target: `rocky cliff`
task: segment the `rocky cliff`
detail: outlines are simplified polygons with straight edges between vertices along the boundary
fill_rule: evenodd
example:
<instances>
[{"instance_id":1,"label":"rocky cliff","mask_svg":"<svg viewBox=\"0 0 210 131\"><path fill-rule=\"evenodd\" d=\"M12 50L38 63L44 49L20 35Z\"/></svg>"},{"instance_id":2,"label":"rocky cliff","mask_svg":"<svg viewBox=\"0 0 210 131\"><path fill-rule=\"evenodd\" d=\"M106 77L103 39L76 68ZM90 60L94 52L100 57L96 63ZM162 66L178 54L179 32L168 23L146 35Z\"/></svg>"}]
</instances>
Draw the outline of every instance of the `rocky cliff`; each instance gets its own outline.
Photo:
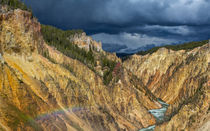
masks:
<instances>
[{"instance_id":1,"label":"rocky cliff","mask_svg":"<svg viewBox=\"0 0 210 131\"><path fill-rule=\"evenodd\" d=\"M143 56L137 55L132 56L132 57L124 62L124 67L131 71L140 79L141 79L146 86L156 97L160 98L164 101L170 105L166 113L166 119L163 125L156 128L156 130L195 130L203 124L209 120L209 107L210 101L209 97L210 86L207 84L209 80L209 76L210 50L210 43L205 45L194 49L190 51L186 51L182 50L178 51L174 51L163 48L159 49L157 52Z\"/></svg>"},{"instance_id":2,"label":"rocky cliff","mask_svg":"<svg viewBox=\"0 0 210 131\"><path fill-rule=\"evenodd\" d=\"M102 55L107 59L116 60L117 62L111 75L113 77L108 85L104 84L103 75L98 72L91 69L86 65L77 59L69 57L65 55L54 47L49 46L43 39L39 22L34 18L31 13L17 9L18 10L2 11L0 14L0 103L0 130L34 130L41 131L58 130L63 131L68 130L72 131L77 130L97 130L106 131L125 130L134 131L156 124L155 118L147 110L161 108L161 106L157 101L157 97L170 104L165 122L157 126L156 130L179 129L188 130L202 128L206 128L205 124L209 122L209 85L206 84L209 77L209 45L197 48L189 52L183 51L176 52L162 48L153 54L144 56L139 56L135 55L123 63L114 55L98 51L96 58L100 60ZM83 35L84 39L78 36L73 39L77 45L83 45L88 48L91 41L86 40L87 37ZM100 64L93 68L102 68ZM46 51L48 53L47 57L43 55ZM101 44L94 41L96 46ZM98 49L101 50L99 45Z\"/></svg>"},{"instance_id":3,"label":"rocky cliff","mask_svg":"<svg viewBox=\"0 0 210 131\"><path fill-rule=\"evenodd\" d=\"M40 25L37 21L30 13L18 9L0 13L0 27L1 25L0 39L1 54L0 75L0 129L3 130L76 130L135 130L155 124L155 118L146 110L154 108L160 108L160 104L157 103L155 99L150 97L144 87L137 85L131 80L132 76L128 71L121 66L118 67L119 72L115 79L110 86L104 85L102 77L79 61L66 56L54 48L47 45L43 39L40 30ZM43 57L42 53L47 50L49 54L47 58Z\"/></svg>"},{"instance_id":4,"label":"rocky cliff","mask_svg":"<svg viewBox=\"0 0 210 131\"><path fill-rule=\"evenodd\" d=\"M78 33L71 36L70 35L68 39L70 39L68 40L75 44L79 46L81 48L83 48L89 51L90 49L91 48L92 48L99 52L102 51L102 46L101 42L97 42L91 38L92 37L87 36L85 32L81 33Z\"/></svg>"}]
</instances>

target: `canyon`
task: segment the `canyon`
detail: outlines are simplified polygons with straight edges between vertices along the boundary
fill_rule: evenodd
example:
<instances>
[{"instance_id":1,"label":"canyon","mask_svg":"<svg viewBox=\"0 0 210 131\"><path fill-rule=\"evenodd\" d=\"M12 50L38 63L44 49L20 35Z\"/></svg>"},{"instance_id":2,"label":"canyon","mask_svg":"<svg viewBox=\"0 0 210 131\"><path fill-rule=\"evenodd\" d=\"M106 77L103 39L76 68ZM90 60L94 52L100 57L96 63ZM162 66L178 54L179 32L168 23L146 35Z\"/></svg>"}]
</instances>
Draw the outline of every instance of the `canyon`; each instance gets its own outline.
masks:
<instances>
[{"instance_id":1,"label":"canyon","mask_svg":"<svg viewBox=\"0 0 210 131\"><path fill-rule=\"evenodd\" d=\"M84 33L75 35L67 38L71 42L86 51L92 51L96 60L96 64L91 68L82 61L68 56L51 45L43 38L42 27L38 21L30 12L19 9L10 10L5 7L1 7L0 16L0 119L0 130L9 130L47 131L51 130L66 131L84 131L122 131L136 131L154 125L156 125L154 130L160 131L169 130L184 130L188 131L197 130L208 130L210 118L210 110L209 106L210 102L209 70L210 62L210 43L206 44L188 51L184 50L174 51L166 48L162 48L152 54L142 55L133 55L123 61L114 54L103 51L101 43L95 41ZM169 104L165 116L161 122L157 121L150 111L154 109L159 109L163 107L159 101L161 100ZM111 73L111 78L108 83L104 83L103 77L110 66L102 67L102 57L110 61L116 62L114 70Z\"/></svg>"}]
</instances>

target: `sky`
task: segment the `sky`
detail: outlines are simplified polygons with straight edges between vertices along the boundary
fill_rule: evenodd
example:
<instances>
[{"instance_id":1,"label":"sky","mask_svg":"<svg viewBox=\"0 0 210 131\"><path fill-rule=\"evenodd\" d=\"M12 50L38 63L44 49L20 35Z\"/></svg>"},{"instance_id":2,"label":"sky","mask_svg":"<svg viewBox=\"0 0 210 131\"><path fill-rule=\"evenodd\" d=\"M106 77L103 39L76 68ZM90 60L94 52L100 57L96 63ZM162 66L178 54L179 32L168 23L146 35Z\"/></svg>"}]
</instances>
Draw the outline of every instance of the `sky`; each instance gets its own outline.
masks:
<instances>
[{"instance_id":1,"label":"sky","mask_svg":"<svg viewBox=\"0 0 210 131\"><path fill-rule=\"evenodd\" d=\"M126 45L131 49L135 49L144 46L153 44L157 46L159 45L168 44L181 43L189 41L196 41L210 39L210 0L25 0L25 3L32 8L34 15L38 18L41 23L55 26L64 30L73 29L83 29L86 33L94 38L94 39L103 43Z\"/></svg>"}]
</instances>

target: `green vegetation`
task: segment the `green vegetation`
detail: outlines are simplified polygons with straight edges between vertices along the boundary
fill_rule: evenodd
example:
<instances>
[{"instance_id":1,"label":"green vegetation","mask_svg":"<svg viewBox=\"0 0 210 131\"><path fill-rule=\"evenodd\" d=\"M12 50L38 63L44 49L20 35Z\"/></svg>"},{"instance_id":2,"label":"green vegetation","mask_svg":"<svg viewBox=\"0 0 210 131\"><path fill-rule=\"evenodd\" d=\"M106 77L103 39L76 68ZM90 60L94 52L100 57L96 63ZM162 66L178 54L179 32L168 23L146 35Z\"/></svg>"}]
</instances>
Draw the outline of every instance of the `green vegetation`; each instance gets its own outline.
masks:
<instances>
[{"instance_id":1,"label":"green vegetation","mask_svg":"<svg viewBox=\"0 0 210 131\"><path fill-rule=\"evenodd\" d=\"M155 47L149 50L145 51L141 51L136 54L141 55L145 55L149 53L151 54L155 52L159 49L163 47L168 48L166 49L171 49L175 51L180 50L191 50L197 47L204 45L208 43L208 40L202 40L204 41L194 42L190 42L182 44L176 45L170 45Z\"/></svg>"},{"instance_id":2,"label":"green vegetation","mask_svg":"<svg viewBox=\"0 0 210 131\"><path fill-rule=\"evenodd\" d=\"M64 31L60 29L56 28L52 26L46 25L42 25L42 27L41 31L44 39L49 45L54 47L59 51L66 55L67 56L78 60L86 65L92 70L95 72L96 60L99 59L101 67L104 72L103 78L104 82L104 84L108 85L112 79L113 78L112 73L114 68L116 64L117 63L113 61L108 59L105 55L98 53L96 57L96 52L91 47L89 51L87 51L85 50L70 42L70 41L68 38L76 34L79 34L84 32L81 30L70 30ZM50 58L48 52L44 52L43 55L44 56L54 63L55 63L53 59ZM72 70L71 67L67 65L62 65L65 67L72 72L73 72L73 68Z\"/></svg>"},{"instance_id":3,"label":"green vegetation","mask_svg":"<svg viewBox=\"0 0 210 131\"><path fill-rule=\"evenodd\" d=\"M113 78L112 73L116 64L116 62L114 61L112 61L106 58L107 57L102 57L102 68L105 69L103 77L104 84L107 85L109 84L112 79Z\"/></svg>"},{"instance_id":4,"label":"green vegetation","mask_svg":"<svg viewBox=\"0 0 210 131\"><path fill-rule=\"evenodd\" d=\"M111 60L110 60L105 56L99 53L97 55L101 56L99 57L94 56L95 52L94 51L94 47L89 49L91 51L87 51L78 47L78 46L70 42L68 38L76 34L80 34L84 32L81 30L69 30L65 31L52 26L46 25L42 25L41 31L44 39L48 45L55 47L58 51L62 52L65 55L74 59L76 59L88 66L91 70L95 72L96 60L99 59L100 63L104 72L103 78L104 82L104 84L108 85L112 79L113 78L112 74L114 67L117 63ZM15 9L20 8L18 9L26 10L32 12L31 9L27 8L27 6L19 0L0 0L0 4L2 5L6 5L11 9ZM51 61L51 62L56 63L49 55L49 52L45 51L44 51L42 55ZM62 65L64 66L69 70L72 72L74 71L67 65Z\"/></svg>"},{"instance_id":5,"label":"green vegetation","mask_svg":"<svg viewBox=\"0 0 210 131\"><path fill-rule=\"evenodd\" d=\"M24 3L19 0L0 0L0 4L3 5L9 5L7 6L11 9L19 9L17 8L24 10L30 11L31 13L31 9L27 7Z\"/></svg>"},{"instance_id":6,"label":"green vegetation","mask_svg":"<svg viewBox=\"0 0 210 131\"><path fill-rule=\"evenodd\" d=\"M89 50L91 51L87 51L78 47L78 46L72 43L68 40L69 37L75 34L78 34L84 32L81 30L72 30L64 31L60 29L47 25L42 25L42 29L41 29L44 39L49 45L54 47L61 52L67 56L78 60L87 65L90 69L94 70L95 62L94 55L92 49Z\"/></svg>"}]
</instances>

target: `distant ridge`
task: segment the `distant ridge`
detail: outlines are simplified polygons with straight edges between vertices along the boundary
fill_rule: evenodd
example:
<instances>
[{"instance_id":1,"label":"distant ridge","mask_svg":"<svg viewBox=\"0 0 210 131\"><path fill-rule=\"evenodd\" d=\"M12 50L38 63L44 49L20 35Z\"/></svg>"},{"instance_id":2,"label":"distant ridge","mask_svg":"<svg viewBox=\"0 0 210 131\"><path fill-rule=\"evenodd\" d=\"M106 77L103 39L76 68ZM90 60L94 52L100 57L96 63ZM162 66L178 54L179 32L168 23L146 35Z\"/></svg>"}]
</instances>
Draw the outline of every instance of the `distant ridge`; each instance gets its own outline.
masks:
<instances>
[{"instance_id":1,"label":"distant ridge","mask_svg":"<svg viewBox=\"0 0 210 131\"><path fill-rule=\"evenodd\" d=\"M170 49L175 51L182 50L191 50L197 47L202 46L208 43L208 40L203 40L201 41L197 41L189 42L181 44L175 45L170 45L158 46L150 49L146 51L141 51L136 54L141 55L145 55L150 53L151 54L155 52L159 49L164 47L165 48Z\"/></svg>"}]
</instances>

